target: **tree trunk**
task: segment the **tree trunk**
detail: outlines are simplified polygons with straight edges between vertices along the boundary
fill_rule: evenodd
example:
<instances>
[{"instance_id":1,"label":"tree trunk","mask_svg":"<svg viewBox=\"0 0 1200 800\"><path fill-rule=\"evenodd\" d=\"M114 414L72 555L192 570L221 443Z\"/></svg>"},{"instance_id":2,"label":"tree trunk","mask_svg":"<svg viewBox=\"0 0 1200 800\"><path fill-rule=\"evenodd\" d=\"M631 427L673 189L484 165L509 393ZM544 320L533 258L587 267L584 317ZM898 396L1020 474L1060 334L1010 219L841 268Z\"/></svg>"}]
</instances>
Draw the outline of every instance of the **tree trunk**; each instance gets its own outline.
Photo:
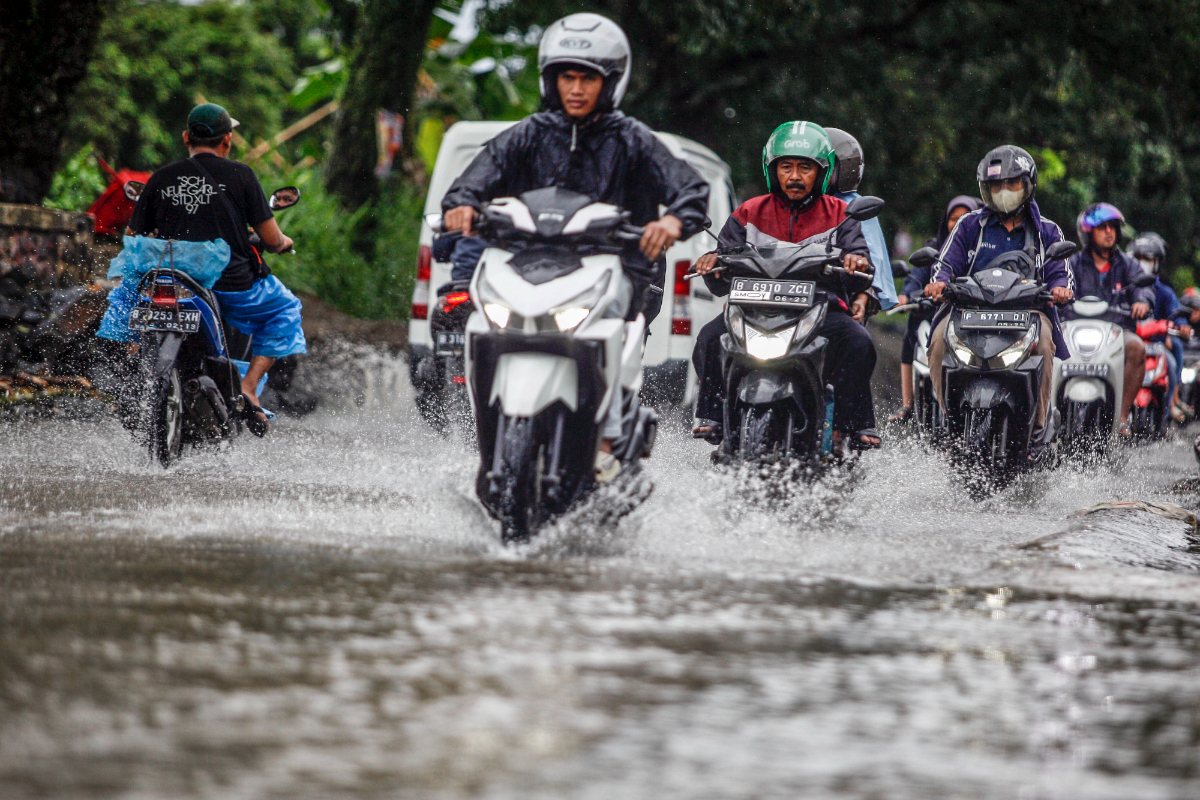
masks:
<instances>
[{"instance_id":1,"label":"tree trunk","mask_svg":"<svg viewBox=\"0 0 1200 800\"><path fill-rule=\"evenodd\" d=\"M4 13L0 13L0 183L0 201L36 204L48 193L58 161L72 93L85 74L108 0L6 0Z\"/></svg>"},{"instance_id":2,"label":"tree trunk","mask_svg":"<svg viewBox=\"0 0 1200 800\"><path fill-rule=\"evenodd\" d=\"M373 173L377 158L376 111L382 109L397 112L406 117L406 142L415 134L411 127L411 110L417 73L424 54L427 31L437 0L365 0L358 22L357 50L350 67L349 79L341 104L334 135L333 151L327 165L326 180L328 188L341 196L347 206L356 207L370 199L376 191L378 182Z\"/></svg>"}]
</instances>

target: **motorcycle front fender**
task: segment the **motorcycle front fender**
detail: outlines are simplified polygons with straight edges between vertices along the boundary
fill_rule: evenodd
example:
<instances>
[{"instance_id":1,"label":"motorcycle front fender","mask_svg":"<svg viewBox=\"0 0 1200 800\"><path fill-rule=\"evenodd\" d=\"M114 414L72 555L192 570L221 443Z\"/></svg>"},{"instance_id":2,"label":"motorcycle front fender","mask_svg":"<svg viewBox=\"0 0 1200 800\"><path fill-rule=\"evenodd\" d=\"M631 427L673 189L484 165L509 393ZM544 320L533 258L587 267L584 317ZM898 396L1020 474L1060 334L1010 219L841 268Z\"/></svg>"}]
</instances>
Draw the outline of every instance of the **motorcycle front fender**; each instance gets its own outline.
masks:
<instances>
[{"instance_id":1,"label":"motorcycle front fender","mask_svg":"<svg viewBox=\"0 0 1200 800\"><path fill-rule=\"evenodd\" d=\"M512 352L502 354L498 360L488 404L498 401L505 416L532 417L559 399L572 411L577 411L579 404L578 375L575 361L571 358L540 352Z\"/></svg>"},{"instance_id":2,"label":"motorcycle front fender","mask_svg":"<svg viewBox=\"0 0 1200 800\"><path fill-rule=\"evenodd\" d=\"M1064 396L1069 400L1080 403L1089 403L1099 400L1103 400L1106 396L1106 384L1098 378L1080 378L1076 377L1069 380L1064 391Z\"/></svg>"},{"instance_id":3,"label":"motorcycle front fender","mask_svg":"<svg viewBox=\"0 0 1200 800\"><path fill-rule=\"evenodd\" d=\"M991 409L1005 407L1015 411L1018 406L1018 399L1011 389L996 381L985 379L976 379L962 392L961 406L976 409Z\"/></svg>"},{"instance_id":4,"label":"motorcycle front fender","mask_svg":"<svg viewBox=\"0 0 1200 800\"><path fill-rule=\"evenodd\" d=\"M798 396L798 391L794 380L787 374L765 370L757 370L749 373L739 383L737 396L742 403L748 405L767 405Z\"/></svg>"}]
</instances>

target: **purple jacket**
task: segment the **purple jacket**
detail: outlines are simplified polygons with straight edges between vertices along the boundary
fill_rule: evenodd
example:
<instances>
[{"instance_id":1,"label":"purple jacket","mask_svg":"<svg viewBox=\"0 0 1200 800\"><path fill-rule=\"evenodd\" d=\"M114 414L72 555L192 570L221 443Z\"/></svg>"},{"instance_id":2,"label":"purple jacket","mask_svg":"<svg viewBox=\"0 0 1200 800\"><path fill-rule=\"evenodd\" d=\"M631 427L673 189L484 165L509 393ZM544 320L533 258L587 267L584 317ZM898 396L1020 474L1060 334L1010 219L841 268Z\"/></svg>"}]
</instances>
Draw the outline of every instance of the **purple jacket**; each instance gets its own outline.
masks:
<instances>
[{"instance_id":1,"label":"purple jacket","mask_svg":"<svg viewBox=\"0 0 1200 800\"><path fill-rule=\"evenodd\" d=\"M956 278L965 276L985 264L974 264L976 246L980 239L983 224L995 213L985 208L964 215L959 221L952 235L943 246L938 257L948 265L934 264L937 269L930 281L950 283ZM1064 238L1057 224L1042 217L1035 201L1030 201L1029 212L1036 234L1034 261L1043 282L1050 288L1066 287L1074 290L1074 279L1064 260L1045 261L1044 254L1048 247ZM1052 325L1057 358L1068 359L1070 354L1063 336L1057 309L1050 303L1045 311ZM933 324L937 325L949 312L948 303L938 311Z\"/></svg>"}]
</instances>

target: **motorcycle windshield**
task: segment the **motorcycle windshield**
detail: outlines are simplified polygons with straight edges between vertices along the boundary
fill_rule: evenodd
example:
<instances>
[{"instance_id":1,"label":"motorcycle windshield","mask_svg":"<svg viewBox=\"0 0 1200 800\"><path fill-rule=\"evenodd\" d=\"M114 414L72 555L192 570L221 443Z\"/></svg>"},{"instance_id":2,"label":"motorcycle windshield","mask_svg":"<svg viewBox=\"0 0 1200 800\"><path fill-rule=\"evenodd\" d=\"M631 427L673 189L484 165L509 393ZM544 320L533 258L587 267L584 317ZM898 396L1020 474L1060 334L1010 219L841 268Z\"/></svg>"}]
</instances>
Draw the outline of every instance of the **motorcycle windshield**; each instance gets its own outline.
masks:
<instances>
[{"instance_id":1,"label":"motorcycle windshield","mask_svg":"<svg viewBox=\"0 0 1200 800\"><path fill-rule=\"evenodd\" d=\"M773 278L792 277L817 277L819 271L836 251L831 252L825 242L809 241L797 244L779 242L768 245L747 245L722 256L731 268L730 276L747 275L766 275Z\"/></svg>"}]
</instances>

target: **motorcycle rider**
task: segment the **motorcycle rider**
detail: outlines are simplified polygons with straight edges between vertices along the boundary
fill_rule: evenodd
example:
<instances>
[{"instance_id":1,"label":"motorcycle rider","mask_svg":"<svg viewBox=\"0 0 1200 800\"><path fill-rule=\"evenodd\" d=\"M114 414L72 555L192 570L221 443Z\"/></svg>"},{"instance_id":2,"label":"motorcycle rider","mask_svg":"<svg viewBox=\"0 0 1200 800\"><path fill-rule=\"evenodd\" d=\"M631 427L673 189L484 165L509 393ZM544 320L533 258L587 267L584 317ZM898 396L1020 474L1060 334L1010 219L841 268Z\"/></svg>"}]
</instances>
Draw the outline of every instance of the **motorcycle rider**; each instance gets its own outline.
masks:
<instances>
[{"instance_id":1,"label":"motorcycle rider","mask_svg":"<svg viewBox=\"0 0 1200 800\"><path fill-rule=\"evenodd\" d=\"M898 303L886 239L878 218L862 221L861 226L869 247L871 263L876 266L872 286L868 293L870 299L868 312L854 318L865 323L865 318L881 309L886 311ZM832 196L849 203L862 196L858 191L864 172L864 158L861 146L855 137L841 129L824 127L835 149L835 165L830 181Z\"/></svg>"},{"instance_id":2,"label":"motorcycle rider","mask_svg":"<svg viewBox=\"0 0 1200 800\"><path fill-rule=\"evenodd\" d=\"M1121 229L1125 222L1123 214L1112 204L1100 202L1088 206L1077 218L1077 233L1082 249L1068 261L1080 297L1093 296L1112 304L1122 290L1132 285L1143 270L1135 260L1120 250ZM1142 385L1145 369L1145 344L1136 333L1136 322L1149 314L1155 302L1155 292L1151 286L1132 289L1130 316L1124 319L1125 375L1119 430L1124 437L1132 435L1127 419L1138 391Z\"/></svg>"},{"instance_id":3,"label":"motorcycle rider","mask_svg":"<svg viewBox=\"0 0 1200 800\"><path fill-rule=\"evenodd\" d=\"M481 207L491 199L553 186L585 194L598 201L614 204L630 212L630 222L645 228L636 253L628 249L621 259L632 286L632 301L623 312L628 320L643 312L648 323L656 317L661 306L666 268L664 252L679 239L689 237L707 226L708 184L688 163L673 156L647 126L617 111L630 79L630 48L623 30L608 18L592 13L576 13L552 23L542 35L538 58L543 109L491 139L451 186L442 202L445 228L473 236L472 224ZM618 432L606 425L600 453L607 455ZM602 475L616 474L620 467L611 456L604 460ZM660 219L659 205L667 209Z\"/></svg>"},{"instance_id":4,"label":"motorcycle rider","mask_svg":"<svg viewBox=\"0 0 1200 800\"><path fill-rule=\"evenodd\" d=\"M1045 249L1064 238L1058 225L1042 216L1034 197L1037 181L1036 164L1028 152L1014 145L1003 145L988 152L977 166L977 179L984 208L961 217L939 253L940 263L935 264L932 282L925 287L925 295L939 302L949 282L983 268L996 257L1006 252L1021 250L1029 255L1044 283L1051 289L1053 304L1064 304L1073 297L1074 281L1063 260L1045 261ZM1055 307L1049 304L1044 311L1037 312L1041 322L1039 339L1034 351L1043 357L1032 439L1036 449L1045 444L1052 426L1046 425L1051 400L1053 357L1066 359L1069 355ZM946 411L941 365L946 348L945 336L951 306L945 305L935 315L928 354L934 391L942 410Z\"/></svg>"},{"instance_id":5,"label":"motorcycle rider","mask_svg":"<svg viewBox=\"0 0 1200 800\"><path fill-rule=\"evenodd\" d=\"M1137 260L1145 273L1156 276L1156 282L1153 287L1155 298L1152 313L1154 319L1168 321L1177 327L1179 336L1166 336L1166 342L1172 353L1174 360L1169 389L1171 416L1178 422L1186 421L1185 410L1179 408L1178 392L1183 361L1184 347L1183 340L1191 338L1192 330L1189 322L1190 310L1182 305L1174 290L1163 278L1161 272L1166 256L1166 241L1155 232L1144 232L1135 237L1129 245L1128 254Z\"/></svg>"},{"instance_id":6,"label":"motorcycle rider","mask_svg":"<svg viewBox=\"0 0 1200 800\"><path fill-rule=\"evenodd\" d=\"M847 203L828 193L835 163L833 146L824 129L812 123L797 120L777 126L763 149L763 169L770 193L745 201L728 219L718 237L720 249L785 242L800 243L827 235L845 221ZM845 438L849 446L858 449L879 447L881 440L876 428L869 381L876 361L875 347L864 326L857 323L852 315L865 316L871 277L861 274L870 268L869 248L860 223L849 219L836 245L844 251L843 265L850 275L825 276L817 281L817 288L829 294L829 311L818 333L829 341L824 363L824 381L833 384L836 398L833 423L836 438ZM721 439L724 398L720 338L727 330L724 315L719 315L700 330L692 357L699 381L695 435L715 443ZM724 296L730 293L731 281L719 274L717 251L702 255L694 266L714 295Z\"/></svg>"},{"instance_id":7,"label":"motorcycle rider","mask_svg":"<svg viewBox=\"0 0 1200 800\"><path fill-rule=\"evenodd\" d=\"M902 406L900 411L888 417L888 422L907 422L911 417L913 410L913 365L917 343L918 330L922 321L932 319L933 313L914 309L908 313L908 321L901 349ZM936 236L928 240L925 245L940 251L962 216L983 207L983 203L976 197L961 195L953 198L948 205ZM923 292L924 286L929 283L931 271L929 267L912 267L902 286L898 301L898 305L906 305L919 299Z\"/></svg>"},{"instance_id":8,"label":"motorcycle rider","mask_svg":"<svg viewBox=\"0 0 1200 800\"><path fill-rule=\"evenodd\" d=\"M250 243L246 228L253 228L269 251L277 253L292 249L293 241L280 230L255 173L250 167L228 158L232 144L232 129L239 124L220 105L205 103L191 109L182 138L190 156L156 170L145 184L125 233L186 241L224 240L232 250L229 264L212 288L224 321L251 337L251 361L240 386L249 407L248 428L261 437L270 426L258 402L257 385L278 358L307 352L301 321L301 301L268 271ZM136 288L123 282L109 295L109 305L98 336L119 341L136 341L128 327L129 312L137 301Z\"/></svg>"}]
</instances>

